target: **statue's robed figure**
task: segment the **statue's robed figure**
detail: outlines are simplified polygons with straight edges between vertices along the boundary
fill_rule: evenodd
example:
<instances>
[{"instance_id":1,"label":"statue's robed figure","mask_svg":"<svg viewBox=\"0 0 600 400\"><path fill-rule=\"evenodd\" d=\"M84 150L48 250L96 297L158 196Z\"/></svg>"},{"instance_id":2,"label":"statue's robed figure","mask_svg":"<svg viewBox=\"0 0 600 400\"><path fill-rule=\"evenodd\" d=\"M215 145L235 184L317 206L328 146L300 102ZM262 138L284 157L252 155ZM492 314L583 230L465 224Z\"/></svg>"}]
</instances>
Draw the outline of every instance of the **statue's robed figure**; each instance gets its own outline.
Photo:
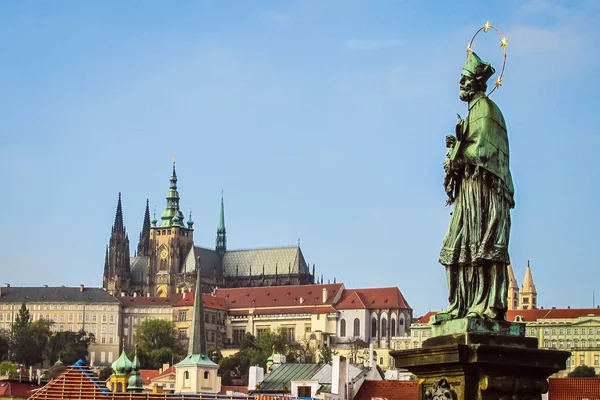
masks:
<instances>
[{"instance_id":1,"label":"statue's robed figure","mask_svg":"<svg viewBox=\"0 0 600 400\"><path fill-rule=\"evenodd\" d=\"M491 65L483 61L474 53L470 52L463 68L460 83L460 99L468 103L468 115L465 120L459 119L456 128L456 141L449 151L444 164L447 176L445 182L450 204L455 204L451 221L444 240L439 260L446 268L449 291L449 307L438 315L439 320L467 317L494 319L505 319L508 285L507 266L510 262L508 251L510 228L510 209L514 207L514 191L509 165L509 149L506 125L502 114L496 104L486 96L487 80L496 72Z\"/></svg>"}]
</instances>

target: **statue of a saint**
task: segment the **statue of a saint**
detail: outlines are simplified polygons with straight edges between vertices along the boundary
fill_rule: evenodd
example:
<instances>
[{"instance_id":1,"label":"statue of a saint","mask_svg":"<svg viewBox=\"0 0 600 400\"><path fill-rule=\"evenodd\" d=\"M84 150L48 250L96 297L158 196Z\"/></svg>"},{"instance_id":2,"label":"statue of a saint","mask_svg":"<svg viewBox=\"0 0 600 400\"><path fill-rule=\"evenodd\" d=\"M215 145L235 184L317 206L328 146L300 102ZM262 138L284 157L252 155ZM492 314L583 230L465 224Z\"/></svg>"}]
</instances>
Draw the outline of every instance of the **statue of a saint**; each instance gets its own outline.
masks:
<instances>
[{"instance_id":1,"label":"statue of a saint","mask_svg":"<svg viewBox=\"0 0 600 400\"><path fill-rule=\"evenodd\" d=\"M502 114L496 104L486 96L487 82L495 71L491 64L483 61L474 53L470 52L463 68L460 83L460 99L468 104L468 115L465 120L459 119L456 128L456 140L446 138L448 150L444 165L446 173L444 188L448 197L448 204L455 204L452 218L444 240L439 262L445 266L449 291L449 307L437 315L436 321L467 317L503 320L506 314L508 286L507 267L509 260L508 248L510 229L510 209L514 207L514 191L509 165L509 149L506 125Z\"/></svg>"}]
</instances>

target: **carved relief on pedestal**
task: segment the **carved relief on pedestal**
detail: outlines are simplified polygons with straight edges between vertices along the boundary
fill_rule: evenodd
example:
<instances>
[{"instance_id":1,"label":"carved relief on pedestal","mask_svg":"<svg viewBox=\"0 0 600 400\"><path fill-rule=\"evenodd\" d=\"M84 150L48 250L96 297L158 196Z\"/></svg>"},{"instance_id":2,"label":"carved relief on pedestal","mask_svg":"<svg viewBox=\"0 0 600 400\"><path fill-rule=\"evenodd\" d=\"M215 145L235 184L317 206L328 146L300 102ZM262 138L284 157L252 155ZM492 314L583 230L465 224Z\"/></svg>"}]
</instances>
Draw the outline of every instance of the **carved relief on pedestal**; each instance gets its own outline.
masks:
<instances>
[{"instance_id":1,"label":"carved relief on pedestal","mask_svg":"<svg viewBox=\"0 0 600 400\"><path fill-rule=\"evenodd\" d=\"M457 398L456 393L452 389L446 378L442 378L434 384L433 388L425 391L424 398L426 400L456 400Z\"/></svg>"}]
</instances>

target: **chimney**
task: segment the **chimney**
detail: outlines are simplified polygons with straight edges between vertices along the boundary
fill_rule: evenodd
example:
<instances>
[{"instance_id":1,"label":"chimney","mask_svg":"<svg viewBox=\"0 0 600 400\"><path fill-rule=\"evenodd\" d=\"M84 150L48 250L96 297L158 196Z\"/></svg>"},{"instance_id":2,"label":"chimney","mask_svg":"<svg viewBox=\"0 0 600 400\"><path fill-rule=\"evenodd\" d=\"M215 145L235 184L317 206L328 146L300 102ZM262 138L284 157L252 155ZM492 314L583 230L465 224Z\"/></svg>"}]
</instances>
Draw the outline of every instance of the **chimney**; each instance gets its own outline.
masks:
<instances>
[{"instance_id":1,"label":"chimney","mask_svg":"<svg viewBox=\"0 0 600 400\"><path fill-rule=\"evenodd\" d=\"M258 385L260 385L264 379L264 370L262 367L258 366L252 366L249 368L248 385L248 390L252 391L256 390Z\"/></svg>"},{"instance_id":2,"label":"chimney","mask_svg":"<svg viewBox=\"0 0 600 400\"><path fill-rule=\"evenodd\" d=\"M133 297L137 297L137 292L134 292L133 295Z\"/></svg>"},{"instance_id":3,"label":"chimney","mask_svg":"<svg viewBox=\"0 0 600 400\"><path fill-rule=\"evenodd\" d=\"M323 297L322 302L325 303L327 302L328 295L328 291L326 287L324 287L322 293L323 293Z\"/></svg>"},{"instance_id":4,"label":"chimney","mask_svg":"<svg viewBox=\"0 0 600 400\"><path fill-rule=\"evenodd\" d=\"M337 355L332 357L332 372L331 383L332 381L331 393L338 395L339 399L346 399L346 377L347 363L346 358L342 356Z\"/></svg>"},{"instance_id":5,"label":"chimney","mask_svg":"<svg viewBox=\"0 0 600 400\"><path fill-rule=\"evenodd\" d=\"M79 291L82 292L84 291L84 284L80 284L79 287Z\"/></svg>"},{"instance_id":6,"label":"chimney","mask_svg":"<svg viewBox=\"0 0 600 400\"><path fill-rule=\"evenodd\" d=\"M43 285L44 288L48 288L48 285L46 284Z\"/></svg>"},{"instance_id":7,"label":"chimney","mask_svg":"<svg viewBox=\"0 0 600 400\"><path fill-rule=\"evenodd\" d=\"M4 283L4 287L9 288L10 288L10 283Z\"/></svg>"},{"instance_id":8,"label":"chimney","mask_svg":"<svg viewBox=\"0 0 600 400\"><path fill-rule=\"evenodd\" d=\"M305 300L304 300L303 296L302 298L301 296L299 300L300 304L303 304Z\"/></svg>"},{"instance_id":9,"label":"chimney","mask_svg":"<svg viewBox=\"0 0 600 400\"><path fill-rule=\"evenodd\" d=\"M164 363L162 366L162 372L166 371L169 367L170 369L170 364L168 363Z\"/></svg>"}]
</instances>

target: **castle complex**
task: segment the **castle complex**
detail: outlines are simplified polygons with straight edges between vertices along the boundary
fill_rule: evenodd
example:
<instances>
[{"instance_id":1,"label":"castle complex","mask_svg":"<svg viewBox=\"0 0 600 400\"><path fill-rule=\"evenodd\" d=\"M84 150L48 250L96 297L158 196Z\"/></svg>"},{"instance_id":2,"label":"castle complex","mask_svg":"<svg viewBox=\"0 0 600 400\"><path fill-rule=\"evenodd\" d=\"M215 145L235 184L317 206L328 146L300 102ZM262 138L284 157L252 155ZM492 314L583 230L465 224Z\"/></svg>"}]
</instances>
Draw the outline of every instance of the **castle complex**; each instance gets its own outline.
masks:
<instances>
[{"instance_id":1,"label":"castle complex","mask_svg":"<svg viewBox=\"0 0 600 400\"><path fill-rule=\"evenodd\" d=\"M315 269L314 265L311 273L299 246L254 249L248 250L228 250L225 223L223 197L221 201L220 217L216 235L215 248L198 247L194 242L194 223L190 214L186 223L179 204L180 198L177 189L177 177L174 162L166 201L166 207L159 221L154 217L150 219L149 204L147 200L142 229L140 233L138 245L134 257L130 257L129 240L123 221L121 194L119 194L115 218L106 252L103 279L103 288L114 295L137 295L166 297L183 290L190 291L195 287L197 266L202 276L203 291L209 291L217 287L235 288L240 287L271 286L312 284L315 280Z\"/></svg>"}]
</instances>

